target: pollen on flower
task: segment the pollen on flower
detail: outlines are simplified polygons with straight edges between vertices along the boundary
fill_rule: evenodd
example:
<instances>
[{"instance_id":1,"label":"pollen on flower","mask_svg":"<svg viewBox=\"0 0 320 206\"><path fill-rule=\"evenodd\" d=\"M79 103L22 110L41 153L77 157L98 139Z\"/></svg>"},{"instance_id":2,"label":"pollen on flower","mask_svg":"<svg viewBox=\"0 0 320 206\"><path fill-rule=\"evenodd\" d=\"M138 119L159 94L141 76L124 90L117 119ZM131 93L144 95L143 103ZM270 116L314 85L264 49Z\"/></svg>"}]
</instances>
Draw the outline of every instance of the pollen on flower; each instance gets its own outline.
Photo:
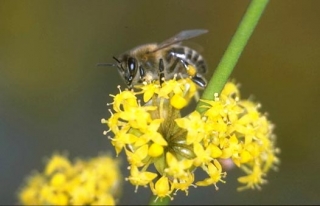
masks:
<instances>
[{"instance_id":1,"label":"pollen on flower","mask_svg":"<svg viewBox=\"0 0 320 206\"><path fill-rule=\"evenodd\" d=\"M162 153L163 155L164 148L163 150L163 146L159 145L160 144L153 143L150 147L148 152L149 156L153 157L157 157L161 155Z\"/></svg>"},{"instance_id":2,"label":"pollen on flower","mask_svg":"<svg viewBox=\"0 0 320 206\"><path fill-rule=\"evenodd\" d=\"M107 205L115 205L116 201L115 200L119 194L120 178L118 163L107 156L101 156L88 160L78 160L73 164L64 156L56 154L49 161L44 172L45 173L38 173L29 177L26 184L21 189L19 193L19 199L21 204L26 205L43 205L47 204L52 205L96 205L97 203Z\"/></svg>"},{"instance_id":3,"label":"pollen on flower","mask_svg":"<svg viewBox=\"0 0 320 206\"><path fill-rule=\"evenodd\" d=\"M120 91L117 95L110 95L113 99L111 115L109 119L101 121L109 127L108 132L115 134L110 139L118 155L124 148L129 164L130 176L125 179L135 186L137 191L138 186L149 186L153 194L161 198L183 191L188 195L190 186L213 186L218 190L218 184L225 183L226 174L224 170L236 166L245 172L247 175L238 179L241 184L246 184L241 188L258 188L265 183L264 178L268 171L280 162L277 156L279 150L275 145L275 137L273 133L273 126L266 116L259 111L260 104L240 98L240 93L237 86L233 82L228 82L220 94L214 94L213 100L199 100L204 102L204 112L193 111L185 116L181 115L181 110L187 107L195 97L197 90L195 83L189 78L178 79L174 78L163 82L160 86L159 80L136 86L137 91L131 90ZM201 180L193 173L198 168L206 173L207 177ZM225 164L228 160L229 167L224 169ZM157 174L153 171L155 167Z\"/></svg>"},{"instance_id":4,"label":"pollen on flower","mask_svg":"<svg viewBox=\"0 0 320 206\"><path fill-rule=\"evenodd\" d=\"M174 94L170 100L170 103L173 107L177 109L181 109L185 107L188 103L188 101L184 98L181 96L177 94Z\"/></svg>"}]
</instances>

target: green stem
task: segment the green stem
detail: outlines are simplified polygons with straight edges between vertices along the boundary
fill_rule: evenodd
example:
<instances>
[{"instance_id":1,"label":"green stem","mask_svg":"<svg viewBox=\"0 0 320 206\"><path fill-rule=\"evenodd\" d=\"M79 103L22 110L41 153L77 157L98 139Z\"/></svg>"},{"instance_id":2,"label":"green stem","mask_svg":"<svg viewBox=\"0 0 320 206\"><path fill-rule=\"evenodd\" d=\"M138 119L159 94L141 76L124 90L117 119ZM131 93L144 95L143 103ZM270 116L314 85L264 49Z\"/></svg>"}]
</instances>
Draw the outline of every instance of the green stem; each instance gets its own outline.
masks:
<instances>
[{"instance_id":1,"label":"green stem","mask_svg":"<svg viewBox=\"0 0 320 206\"><path fill-rule=\"evenodd\" d=\"M155 200L157 196L152 196L151 201L150 199L149 205L169 205L170 201L170 197L165 197L160 199L159 197L155 202Z\"/></svg>"},{"instance_id":2,"label":"green stem","mask_svg":"<svg viewBox=\"0 0 320 206\"><path fill-rule=\"evenodd\" d=\"M242 52L258 22L269 0L252 0L239 26L230 43L219 64L202 95L201 99L210 100L214 100L214 93L220 93L224 86L227 82L229 77L235 66ZM196 110L201 113L205 112L205 108L200 107L206 103L199 101Z\"/></svg>"}]
</instances>

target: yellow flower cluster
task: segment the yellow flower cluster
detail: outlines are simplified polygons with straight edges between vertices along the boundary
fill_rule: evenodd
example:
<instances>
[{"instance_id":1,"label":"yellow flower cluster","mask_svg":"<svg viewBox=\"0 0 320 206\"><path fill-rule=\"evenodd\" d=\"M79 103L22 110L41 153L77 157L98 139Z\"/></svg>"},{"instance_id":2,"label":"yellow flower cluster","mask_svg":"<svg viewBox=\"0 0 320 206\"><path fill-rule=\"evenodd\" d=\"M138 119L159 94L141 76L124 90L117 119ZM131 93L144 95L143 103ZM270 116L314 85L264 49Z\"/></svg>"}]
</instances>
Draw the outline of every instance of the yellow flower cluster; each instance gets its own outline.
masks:
<instances>
[{"instance_id":1,"label":"yellow flower cluster","mask_svg":"<svg viewBox=\"0 0 320 206\"><path fill-rule=\"evenodd\" d=\"M190 186L203 186L214 185L217 189L217 182L223 182L226 174L219 160L229 159L247 174L237 180L245 185L239 189L259 188L259 185L265 183L264 177L266 173L278 160L276 156L275 139L272 133L273 127L266 117L258 111L259 105L247 100L240 100L238 88L232 83L227 83L220 95L216 95L213 101L201 100L206 103L205 112L201 114L195 110L186 116L181 117L181 110L187 106L197 91L196 85L189 78L178 80L174 79L166 81L161 85L157 82L141 85L138 92L124 90L113 97L111 116L108 120L102 119L102 123L108 124L109 130L104 133L114 132L114 137L109 137L118 155L124 149L129 163L130 175L127 179L136 187L149 185L154 195L162 198L167 196L172 198L171 193L181 190L187 193ZM195 168L201 168L209 176L202 180L195 180ZM139 95L143 95L144 105L140 104ZM151 165L155 166L156 172L152 169Z\"/></svg>"},{"instance_id":2,"label":"yellow flower cluster","mask_svg":"<svg viewBox=\"0 0 320 206\"><path fill-rule=\"evenodd\" d=\"M21 190L19 194L20 203L26 205L115 205L115 197L119 194L120 180L119 171L117 162L107 156L102 156L94 158L88 161L78 160L72 165L67 158L61 155L53 155L53 156L48 163L43 173L37 173L29 177L26 185Z\"/></svg>"}]
</instances>

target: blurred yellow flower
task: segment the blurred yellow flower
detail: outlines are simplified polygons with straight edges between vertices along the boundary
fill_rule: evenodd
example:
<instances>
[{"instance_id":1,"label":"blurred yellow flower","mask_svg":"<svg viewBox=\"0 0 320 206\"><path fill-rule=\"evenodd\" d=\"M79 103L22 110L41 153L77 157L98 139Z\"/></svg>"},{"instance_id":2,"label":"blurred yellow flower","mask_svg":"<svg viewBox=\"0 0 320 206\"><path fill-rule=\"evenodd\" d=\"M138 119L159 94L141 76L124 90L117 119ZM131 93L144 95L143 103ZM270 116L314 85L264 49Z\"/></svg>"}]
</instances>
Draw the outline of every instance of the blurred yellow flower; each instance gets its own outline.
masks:
<instances>
[{"instance_id":1,"label":"blurred yellow flower","mask_svg":"<svg viewBox=\"0 0 320 206\"><path fill-rule=\"evenodd\" d=\"M73 164L63 155L56 154L51 157L43 173L37 173L29 177L26 184L21 189L19 193L19 199L21 204L26 205L95 205L99 204L106 205L115 205L117 196L119 195L120 179L120 175L118 165L116 161L107 156L101 156L88 160L78 160Z\"/></svg>"},{"instance_id":2,"label":"blurred yellow flower","mask_svg":"<svg viewBox=\"0 0 320 206\"><path fill-rule=\"evenodd\" d=\"M129 90L121 91L116 95L111 95L113 108L110 118L101 121L110 128L104 134L114 133L109 137L118 155L124 148L129 163L130 175L127 179L136 187L149 185L152 192L159 198L170 197L179 190L184 191L187 195L189 187L206 186L213 185L218 189L217 184L225 181L226 173L223 169L223 160L230 160L247 174L237 180L244 185L239 189L257 188L266 181L262 179L270 168L274 168L279 161L276 155L278 150L275 146L275 138L273 134L273 125L267 120L266 116L258 111L260 105L248 100L241 100L239 91L236 85L231 82L226 84L220 95L216 94L213 101L202 100L205 104L205 112L201 113L194 111L185 116L181 116L181 110L187 107L197 92L196 86L190 79L172 79L164 82L160 85L158 81L137 86L138 91ZM201 169L209 176L199 181L194 172L197 168ZM152 169L151 164L157 169L155 173Z\"/></svg>"}]
</instances>

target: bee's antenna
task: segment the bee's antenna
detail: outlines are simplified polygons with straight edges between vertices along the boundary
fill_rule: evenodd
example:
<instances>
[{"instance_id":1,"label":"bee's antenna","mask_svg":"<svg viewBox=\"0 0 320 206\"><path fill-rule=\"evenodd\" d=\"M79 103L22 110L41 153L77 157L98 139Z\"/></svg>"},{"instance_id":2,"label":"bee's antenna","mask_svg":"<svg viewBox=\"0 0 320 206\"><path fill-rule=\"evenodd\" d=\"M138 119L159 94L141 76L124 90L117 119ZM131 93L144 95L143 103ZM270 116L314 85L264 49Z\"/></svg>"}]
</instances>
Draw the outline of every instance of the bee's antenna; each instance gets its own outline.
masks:
<instances>
[{"instance_id":1,"label":"bee's antenna","mask_svg":"<svg viewBox=\"0 0 320 206\"><path fill-rule=\"evenodd\" d=\"M109 66L113 67L118 66L116 64L112 63L99 63L95 66Z\"/></svg>"},{"instance_id":2,"label":"bee's antenna","mask_svg":"<svg viewBox=\"0 0 320 206\"><path fill-rule=\"evenodd\" d=\"M115 67L118 65L114 63L99 63L95 66L108 66ZM115 57L113 55L113 59L114 59L120 64L121 63L120 60L119 60Z\"/></svg>"},{"instance_id":3,"label":"bee's antenna","mask_svg":"<svg viewBox=\"0 0 320 206\"><path fill-rule=\"evenodd\" d=\"M114 59L119 63L121 63L114 55L113 58Z\"/></svg>"}]
</instances>

